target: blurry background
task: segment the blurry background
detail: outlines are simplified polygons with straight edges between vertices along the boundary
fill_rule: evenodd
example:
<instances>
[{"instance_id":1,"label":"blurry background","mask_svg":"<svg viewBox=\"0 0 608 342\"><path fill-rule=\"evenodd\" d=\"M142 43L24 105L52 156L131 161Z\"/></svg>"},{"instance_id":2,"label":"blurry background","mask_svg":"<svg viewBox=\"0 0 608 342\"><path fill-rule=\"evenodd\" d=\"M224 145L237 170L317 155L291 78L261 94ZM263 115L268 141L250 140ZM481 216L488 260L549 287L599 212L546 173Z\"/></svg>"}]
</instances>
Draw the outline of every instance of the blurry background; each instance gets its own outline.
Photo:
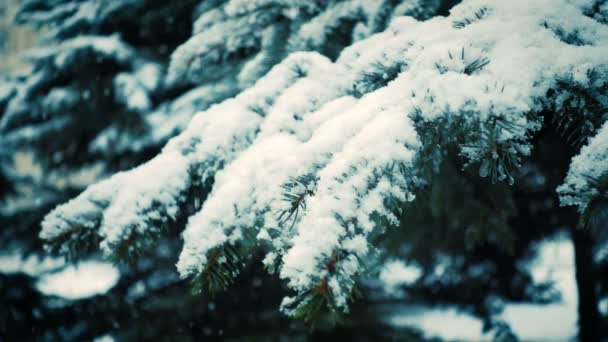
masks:
<instances>
[{"instance_id":1,"label":"blurry background","mask_svg":"<svg viewBox=\"0 0 608 342\"><path fill-rule=\"evenodd\" d=\"M2 62L0 65L0 71L6 72L27 67L21 58L19 58L20 53L33 46L35 42L35 34L31 27L15 25L13 19L19 7L21 0L2 0L0 3L0 54Z\"/></svg>"}]
</instances>

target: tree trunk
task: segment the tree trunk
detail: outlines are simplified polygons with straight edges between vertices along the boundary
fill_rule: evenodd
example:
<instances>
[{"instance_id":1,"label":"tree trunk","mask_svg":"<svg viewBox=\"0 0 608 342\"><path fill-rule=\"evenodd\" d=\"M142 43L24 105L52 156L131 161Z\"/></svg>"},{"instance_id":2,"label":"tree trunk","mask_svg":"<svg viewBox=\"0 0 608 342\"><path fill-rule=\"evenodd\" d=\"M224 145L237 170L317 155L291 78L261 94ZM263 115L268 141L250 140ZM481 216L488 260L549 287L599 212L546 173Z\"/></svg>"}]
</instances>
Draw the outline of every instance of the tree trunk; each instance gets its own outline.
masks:
<instances>
[{"instance_id":1,"label":"tree trunk","mask_svg":"<svg viewBox=\"0 0 608 342\"><path fill-rule=\"evenodd\" d=\"M571 233L574 249L575 256L576 276L578 295L579 333L579 340L582 342L592 342L601 341L600 332L600 317L598 309L597 280L597 276L593 258L593 239L589 230L576 228L572 228Z\"/></svg>"}]
</instances>

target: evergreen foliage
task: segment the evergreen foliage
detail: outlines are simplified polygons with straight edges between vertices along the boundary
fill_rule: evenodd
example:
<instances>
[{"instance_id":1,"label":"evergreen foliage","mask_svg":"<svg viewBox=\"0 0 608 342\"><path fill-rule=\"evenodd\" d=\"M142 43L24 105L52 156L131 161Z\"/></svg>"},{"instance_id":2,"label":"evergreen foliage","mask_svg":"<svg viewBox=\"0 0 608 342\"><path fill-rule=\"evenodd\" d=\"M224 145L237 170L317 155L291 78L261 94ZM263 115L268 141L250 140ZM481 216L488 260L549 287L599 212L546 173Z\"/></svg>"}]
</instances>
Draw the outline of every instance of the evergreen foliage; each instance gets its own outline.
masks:
<instances>
[{"instance_id":1,"label":"evergreen foliage","mask_svg":"<svg viewBox=\"0 0 608 342\"><path fill-rule=\"evenodd\" d=\"M9 159L20 153L31 152L36 162L64 174L100 163L99 175L141 164L87 187L82 193L51 211L44 219L40 235L49 251L77 260L100 250L106 257L138 266L148 256L157 257L158 247L183 230L183 247L176 266L181 277L173 284L191 283L207 302L236 286L256 261L283 281L281 312L317 326L357 314L357 302L374 303L373 280L382 264L392 258L410 259L421 266L423 275L406 289L413 300L456 305L484 319L484 329L493 330L496 340L511 341L517 338L498 316L505 300L547 302L558 299L550 284L536 284L517 264L530 256L535 241L577 223L583 234L589 234L593 260L587 262L595 280L608 270L606 219L608 211L608 101L606 95L608 55L607 4L599 0L513 1L466 0L451 9L449 17L438 16L449 1L325 1L241 0L188 1L178 4L155 1L32 1L25 1L17 20L49 29L46 38L59 43L32 54L33 72L7 80L0 89L0 143L6 146L0 184L18 184L20 173ZM44 210L80 190L56 186L47 178L50 194ZM608 284L600 282L592 304L608 294ZM2 213L16 215L13 198ZM581 336L603 336L581 326ZM553 160L545 154L560 152Z\"/></svg>"}]
</instances>

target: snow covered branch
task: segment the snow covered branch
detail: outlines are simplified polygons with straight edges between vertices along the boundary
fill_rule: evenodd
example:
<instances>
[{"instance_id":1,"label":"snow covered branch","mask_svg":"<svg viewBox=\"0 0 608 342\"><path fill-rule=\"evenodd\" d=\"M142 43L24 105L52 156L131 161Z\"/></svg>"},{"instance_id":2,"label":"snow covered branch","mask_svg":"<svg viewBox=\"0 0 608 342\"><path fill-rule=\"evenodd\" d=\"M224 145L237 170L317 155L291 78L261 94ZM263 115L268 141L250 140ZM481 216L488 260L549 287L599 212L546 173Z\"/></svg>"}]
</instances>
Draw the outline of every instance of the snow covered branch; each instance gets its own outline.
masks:
<instances>
[{"instance_id":1,"label":"snow covered branch","mask_svg":"<svg viewBox=\"0 0 608 342\"><path fill-rule=\"evenodd\" d=\"M592 1L505 1L467 0L453 9L449 17L420 22L410 17L396 17L385 31L359 41L344 49L335 62L314 52L291 54L246 91L197 115L182 134L171 140L160 155L143 165L88 188L84 193L47 215L40 235L59 251L67 242L80 240L83 231L98 238L101 249L112 255L125 246L136 250L151 236L159 235L161 225L189 216L184 233L184 245L177 267L182 277L233 277L239 271L229 253L235 248L251 249L261 243L270 250L263 263L277 271L296 295L283 300L283 310L290 315L307 318L320 304L334 311L347 311L357 277L365 271L366 259L374 249L372 236L397 223L401 204L415 200L415 187L431 178L423 173L421 151L445 146L425 146L419 136L422 128L437 124L438 130L461 127L449 142L456 144L466 164L478 166L480 176L510 182L522 159L532 152L531 136L542 127L544 111L558 109L560 97L551 96L565 79L578 84L584 92L594 89L589 75L608 64L608 27L588 12ZM603 177L608 171L606 123L573 161L565 184L559 190L565 205L587 205L583 193L595 194L588 179ZM214 35L196 35L174 54L173 74L192 73L191 59L198 54L204 55L197 67L203 69L230 54L231 45ZM188 206L189 202L201 199L189 189L213 181L213 188L204 203ZM252 48L259 49L261 29L254 36L248 31L233 39L251 39ZM280 1L257 1L248 12L275 5ZM227 3L217 15L238 9L236 0ZM298 32L309 34L315 27L302 25ZM557 115L584 115L580 112L556 111ZM199 30L207 26L199 19ZM606 121L605 116L592 122ZM284 212L294 212L285 218Z\"/></svg>"}]
</instances>

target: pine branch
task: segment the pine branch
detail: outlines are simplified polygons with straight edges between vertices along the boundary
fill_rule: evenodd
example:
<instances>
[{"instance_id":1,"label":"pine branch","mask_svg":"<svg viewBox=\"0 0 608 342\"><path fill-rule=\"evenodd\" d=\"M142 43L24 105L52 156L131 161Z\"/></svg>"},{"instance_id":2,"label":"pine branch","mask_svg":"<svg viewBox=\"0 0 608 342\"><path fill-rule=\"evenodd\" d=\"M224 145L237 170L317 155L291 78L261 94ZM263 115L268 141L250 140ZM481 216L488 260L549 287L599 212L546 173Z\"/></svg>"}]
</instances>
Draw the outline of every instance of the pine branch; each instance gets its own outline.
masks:
<instances>
[{"instance_id":1,"label":"pine branch","mask_svg":"<svg viewBox=\"0 0 608 342\"><path fill-rule=\"evenodd\" d=\"M397 61L397 62L390 64L379 62L374 63L368 71L363 72L361 76L353 83L352 94L357 97L363 96L364 94L372 92L387 85L391 81L395 79L400 73L406 69L407 63L403 61Z\"/></svg>"},{"instance_id":2,"label":"pine branch","mask_svg":"<svg viewBox=\"0 0 608 342\"><path fill-rule=\"evenodd\" d=\"M588 205L580 216L579 223L579 228L598 230L598 231L604 227L608 226L608 172L598 178L587 175L584 176L587 180L589 184L589 190L584 193L580 193L577 195L587 197Z\"/></svg>"},{"instance_id":3,"label":"pine branch","mask_svg":"<svg viewBox=\"0 0 608 342\"><path fill-rule=\"evenodd\" d=\"M48 243L45 246L46 251L52 254L64 256L68 262L74 262L92 254L98 250L99 243L101 239L92 229L76 225L71 229Z\"/></svg>"},{"instance_id":4,"label":"pine branch","mask_svg":"<svg viewBox=\"0 0 608 342\"><path fill-rule=\"evenodd\" d=\"M413 191L433 178L418 166L426 163L434 173L445 159L445 150L457 146L467 165L478 164L480 176L513 184L515 171L532 148L531 135L542 126L537 113L556 107L558 99L543 95L564 75L604 63L605 41L598 37L598 46L562 48L558 38L549 36L537 23L556 14L552 5L534 5L530 20L521 20L521 26L512 25L512 17L522 10L488 1L486 7L495 12L485 20L497 28L487 33L483 25L469 25L487 14L478 12L472 19L461 19L468 6L456 7L449 18L421 22L397 17L389 29L369 39L362 39L343 51L335 62L316 53L297 53L284 60L247 91L196 116L187 130L168 144L159 157L138 168L110 179L111 191L99 185L51 215L43 233L56 237L73 227L65 222L74 216L97 227L103 218L104 247L116 248L129 258L130 248L137 248L138 238L157 233L156 223L173 223L187 205L193 170L202 183L215 178L212 194L200 210L190 212L178 268L182 276L196 275L198 291L212 294L228 286L241 269L241 258L256 244L244 241L249 232L272 245L271 259L280 261L280 275L297 295L283 303L286 313L311 321L324 312L347 312L357 278L366 271L365 267L372 252L371 241L389 227L399 225L402 203L415 200ZM209 34L202 23L197 38L179 48L182 57L174 59L176 75L185 76L199 70L203 76L222 77L240 72L245 59L258 57L262 32L274 19L263 18L231 35L248 19L237 7L231 8L244 16L223 22L213 31L226 36ZM579 176L590 170L594 178L605 165L605 134L582 150L567 191L574 198L564 202L584 207L590 204L576 190L587 191L588 182ZM500 66L513 66L512 56L504 55L504 41L526 66L529 77L513 77L517 71L506 68L487 68L490 62ZM601 29L582 19L575 6L568 6L580 31ZM110 202L109 208L91 208L91 217L82 217L81 210L94 198ZM280 185L292 172L315 172L289 181L281 189ZM540 63L563 51L564 55L550 64ZM471 240L477 239L478 229L463 233ZM155 180L162 177L165 182L141 182L140 175ZM419 34L434 29L445 31L429 35ZM276 225L272 234L265 225ZM281 210L275 211L277 203L283 203ZM450 26L454 19L463 23Z\"/></svg>"},{"instance_id":5,"label":"pine branch","mask_svg":"<svg viewBox=\"0 0 608 342\"><path fill-rule=\"evenodd\" d=\"M242 256L245 252L234 245L226 244L210 251L207 256L207 262L203 270L197 276L193 278L193 286L192 288L193 294L199 295L201 294L212 297L218 293L223 291L231 285L239 274L244 264Z\"/></svg>"},{"instance_id":6,"label":"pine branch","mask_svg":"<svg viewBox=\"0 0 608 342\"><path fill-rule=\"evenodd\" d=\"M486 17L489 13L489 9L487 7L483 7L478 10L470 17L466 17L460 20L456 20L452 22L452 26L457 29L461 29L482 19Z\"/></svg>"},{"instance_id":7,"label":"pine branch","mask_svg":"<svg viewBox=\"0 0 608 342\"><path fill-rule=\"evenodd\" d=\"M475 155L474 159L465 163L465 167L471 165L473 161L480 160L479 175L482 177L489 177L493 183L505 181L512 185L514 181L513 171L521 166L522 154L526 153L523 149L522 142L514 140L503 141L503 131L515 136L518 132L526 129L525 127L510 121L501 116L492 116L488 121L482 124L481 135L475 145L467 144L462 145L462 152L467 155Z\"/></svg>"},{"instance_id":8,"label":"pine branch","mask_svg":"<svg viewBox=\"0 0 608 342\"><path fill-rule=\"evenodd\" d=\"M277 217L276 219L280 226L285 227L288 222L291 221L290 230L292 229L297 221L299 212L306 209L306 198L314 195L315 190L318 179L313 174L307 174L296 178L290 177L290 181L281 186L285 191L283 194L283 200L289 202L289 208L277 212Z\"/></svg>"},{"instance_id":9,"label":"pine branch","mask_svg":"<svg viewBox=\"0 0 608 342\"><path fill-rule=\"evenodd\" d=\"M482 50L477 53L477 57L470 57L470 53L465 53L465 49L463 46L458 53L453 53L448 50L449 61L443 62L436 62L435 66L440 73L443 74L449 71L459 72L467 75L471 75L478 71L480 71L491 62L489 58L484 55L484 51Z\"/></svg>"},{"instance_id":10,"label":"pine branch","mask_svg":"<svg viewBox=\"0 0 608 342\"><path fill-rule=\"evenodd\" d=\"M553 112L550 116L551 122L556 128L558 132L565 140L570 145L576 150L580 149L602 124L608 120L608 97L606 93L608 90L608 85L602 81L606 76L607 71L602 68L594 68L589 71L587 75L590 81L590 86L573 80L571 76L562 78L557 81L555 87L548 92L548 96L547 103L553 103Z\"/></svg>"},{"instance_id":11,"label":"pine branch","mask_svg":"<svg viewBox=\"0 0 608 342\"><path fill-rule=\"evenodd\" d=\"M280 309L286 314L294 318L302 320L307 323L313 325L324 319L334 323L340 320L341 316L348 312L344 308L337 305L335 296L332 287L329 285L330 279L336 280L340 277L337 273L337 265L346 255L345 251L334 250L329 258L323 262L326 273L316 281L314 286L308 290L298 293L293 299L283 302ZM362 297L360 290L356 286L352 286L349 303Z\"/></svg>"},{"instance_id":12,"label":"pine branch","mask_svg":"<svg viewBox=\"0 0 608 342\"><path fill-rule=\"evenodd\" d=\"M466 65L463 72L468 75L472 75L475 71L481 70L484 67L490 63L489 59L486 57L479 57Z\"/></svg>"}]
</instances>

